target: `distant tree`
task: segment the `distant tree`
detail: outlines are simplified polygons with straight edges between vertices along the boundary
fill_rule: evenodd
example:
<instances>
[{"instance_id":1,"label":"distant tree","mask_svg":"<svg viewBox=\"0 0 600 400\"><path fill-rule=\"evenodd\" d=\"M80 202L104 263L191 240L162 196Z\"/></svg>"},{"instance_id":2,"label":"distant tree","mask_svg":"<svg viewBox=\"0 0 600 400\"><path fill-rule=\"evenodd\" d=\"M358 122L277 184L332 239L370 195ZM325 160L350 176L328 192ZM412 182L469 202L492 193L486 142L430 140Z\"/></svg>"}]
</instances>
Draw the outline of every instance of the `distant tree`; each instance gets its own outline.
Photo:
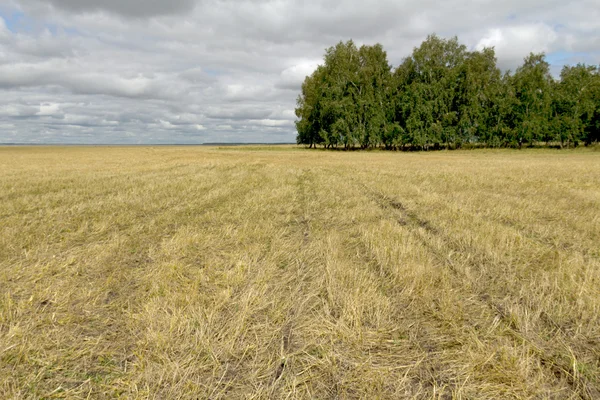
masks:
<instances>
[{"instance_id":1,"label":"distant tree","mask_svg":"<svg viewBox=\"0 0 600 400\"><path fill-rule=\"evenodd\" d=\"M387 55L380 44L372 46L367 46L363 45L359 50L359 60L360 64L358 89L359 93L358 102L360 119L365 124L358 139L359 143L362 148L379 145L382 141L388 128L388 118L390 106L389 100L391 75L391 67L387 59Z\"/></svg>"},{"instance_id":2,"label":"distant tree","mask_svg":"<svg viewBox=\"0 0 600 400\"><path fill-rule=\"evenodd\" d=\"M325 56L325 62L323 67L325 72L323 94L324 110L322 132L326 146L335 146L342 143L346 148L355 142L358 131L362 125L358 114L356 100L359 94L357 89L359 64L358 50L352 40L345 43L341 42L334 47L327 49Z\"/></svg>"},{"instance_id":3,"label":"distant tree","mask_svg":"<svg viewBox=\"0 0 600 400\"><path fill-rule=\"evenodd\" d=\"M459 129L459 90L461 69L468 54L465 46L458 43L457 37L447 40L431 34L412 54L395 72L395 90L403 90L405 95L396 106L400 117L397 121L406 133L406 139L413 146L427 149L430 145L463 143L465 137Z\"/></svg>"},{"instance_id":4,"label":"distant tree","mask_svg":"<svg viewBox=\"0 0 600 400\"><path fill-rule=\"evenodd\" d=\"M579 64L575 66L564 66L561 72L560 82L556 86L553 101L553 125L554 139L560 142L561 146L582 141L589 144L598 139L594 131L600 99L600 78L597 67Z\"/></svg>"},{"instance_id":5,"label":"distant tree","mask_svg":"<svg viewBox=\"0 0 600 400\"><path fill-rule=\"evenodd\" d=\"M490 145L507 146L516 146L521 144L519 130L520 126L519 111L519 101L517 98L515 89L513 85L513 78L508 70L502 77L501 83L491 111L492 115L495 120L495 124L492 130L494 138L488 139Z\"/></svg>"},{"instance_id":6,"label":"distant tree","mask_svg":"<svg viewBox=\"0 0 600 400\"><path fill-rule=\"evenodd\" d=\"M322 142L320 132L322 124L321 117L321 113L323 105L321 100L322 94L324 75L324 69L320 65L313 74L307 77L302 85L302 91L297 100L297 106L295 113L297 117L296 126L298 134L297 139L297 144L308 144L310 148Z\"/></svg>"},{"instance_id":7,"label":"distant tree","mask_svg":"<svg viewBox=\"0 0 600 400\"><path fill-rule=\"evenodd\" d=\"M380 144L387 128L389 108L389 97L391 70L386 54L381 45L356 47L352 40L327 49L323 65L305 80L296 111L299 143L311 145L321 143L330 148L341 144L347 147L359 146L363 148ZM317 110L315 115L312 114L313 110Z\"/></svg>"},{"instance_id":8,"label":"distant tree","mask_svg":"<svg viewBox=\"0 0 600 400\"><path fill-rule=\"evenodd\" d=\"M503 98L502 78L501 71L497 68L495 53L492 48L485 48L481 51L476 51L468 54L460 71L457 100L458 123L460 135L464 141L481 141L494 146L501 145L497 137L500 116L499 103Z\"/></svg>"},{"instance_id":9,"label":"distant tree","mask_svg":"<svg viewBox=\"0 0 600 400\"><path fill-rule=\"evenodd\" d=\"M568 146L582 142L589 144L600 140L600 71L596 67L581 65L564 67L559 81L554 80L544 54L529 54L513 74L500 72L493 47L471 52L455 38L446 39L431 35L392 71L383 47L379 44L357 48L353 41L340 42L326 50L323 63L303 83L296 110L297 143L314 147L321 145L326 147L363 148L382 146L388 149L458 148L469 142L494 147L556 142Z\"/></svg>"},{"instance_id":10,"label":"distant tree","mask_svg":"<svg viewBox=\"0 0 600 400\"><path fill-rule=\"evenodd\" d=\"M512 81L514 88L517 101L517 108L516 112L518 124L517 131L519 146L524 142L532 143L536 141L544 140L549 130L549 124L551 113L551 106L553 82L549 65L545 60L545 56L543 53L537 54L532 53L524 59L524 64L517 69Z\"/></svg>"}]
</instances>

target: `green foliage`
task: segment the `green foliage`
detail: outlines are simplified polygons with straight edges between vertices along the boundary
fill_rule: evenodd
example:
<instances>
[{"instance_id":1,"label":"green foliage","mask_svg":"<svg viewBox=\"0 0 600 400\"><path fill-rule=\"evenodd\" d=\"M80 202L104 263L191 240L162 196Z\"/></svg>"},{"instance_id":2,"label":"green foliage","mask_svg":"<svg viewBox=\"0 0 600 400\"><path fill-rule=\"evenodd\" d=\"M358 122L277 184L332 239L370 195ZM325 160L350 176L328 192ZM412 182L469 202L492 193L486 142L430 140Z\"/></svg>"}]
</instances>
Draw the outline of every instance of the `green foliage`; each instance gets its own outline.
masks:
<instances>
[{"instance_id":1,"label":"green foliage","mask_svg":"<svg viewBox=\"0 0 600 400\"><path fill-rule=\"evenodd\" d=\"M324 65L319 67L311 76L307 77L302 87L302 93L299 97L296 113L299 119L296 123L298 131L297 143L312 145L322 144L328 147L344 146L345 148L359 146L364 148L374 145L378 145L389 130L388 126L389 116L391 67L387 60L387 56L381 45L356 47L352 40L345 43L341 42L326 51Z\"/></svg>"},{"instance_id":2,"label":"green foliage","mask_svg":"<svg viewBox=\"0 0 600 400\"><path fill-rule=\"evenodd\" d=\"M559 143L561 147L580 143L591 144L600 140L600 74L598 68L584 65L566 66L562 71L560 81L554 81L544 54L529 54L514 74L500 72L493 47L471 52L455 38L446 39L431 35L393 71L388 62L386 53L381 45L355 47L354 41L342 42L326 50L323 65L305 80L297 104L297 142L312 147L320 144L326 147L365 148L381 146L390 149L458 148L464 145L480 145L492 147L532 145L538 143Z\"/></svg>"},{"instance_id":3,"label":"green foliage","mask_svg":"<svg viewBox=\"0 0 600 400\"><path fill-rule=\"evenodd\" d=\"M553 100L554 130L554 139L560 141L561 145L584 141L587 145L599 140L598 119L600 112L600 72L597 67L579 64L575 66L565 66L561 72L561 80L556 86Z\"/></svg>"}]
</instances>

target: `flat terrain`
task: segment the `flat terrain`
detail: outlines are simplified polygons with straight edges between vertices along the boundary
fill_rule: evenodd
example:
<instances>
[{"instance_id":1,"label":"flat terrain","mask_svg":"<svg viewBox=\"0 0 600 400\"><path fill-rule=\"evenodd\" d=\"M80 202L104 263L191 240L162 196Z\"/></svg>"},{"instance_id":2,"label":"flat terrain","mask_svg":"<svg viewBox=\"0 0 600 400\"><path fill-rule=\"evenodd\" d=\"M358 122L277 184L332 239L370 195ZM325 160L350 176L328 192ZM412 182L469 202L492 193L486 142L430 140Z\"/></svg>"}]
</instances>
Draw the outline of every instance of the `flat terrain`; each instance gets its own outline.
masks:
<instances>
[{"instance_id":1,"label":"flat terrain","mask_svg":"<svg viewBox=\"0 0 600 400\"><path fill-rule=\"evenodd\" d=\"M101 147L0 148L0 398L264 398L513 398L600 399L600 151L515 150L408 153L310 151L291 147Z\"/></svg>"}]
</instances>

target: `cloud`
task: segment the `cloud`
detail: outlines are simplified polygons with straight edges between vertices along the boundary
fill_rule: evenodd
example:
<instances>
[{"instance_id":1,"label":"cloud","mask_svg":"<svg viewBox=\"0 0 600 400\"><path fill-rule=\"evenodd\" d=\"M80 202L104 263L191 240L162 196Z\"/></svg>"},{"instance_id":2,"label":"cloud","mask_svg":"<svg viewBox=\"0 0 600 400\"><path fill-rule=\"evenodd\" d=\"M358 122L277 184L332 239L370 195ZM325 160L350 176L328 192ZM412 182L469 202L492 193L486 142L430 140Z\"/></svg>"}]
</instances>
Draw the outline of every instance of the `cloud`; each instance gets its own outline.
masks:
<instances>
[{"instance_id":1,"label":"cloud","mask_svg":"<svg viewBox=\"0 0 600 400\"><path fill-rule=\"evenodd\" d=\"M5 21L1 15L0 18L0 38L5 38L9 36L9 31Z\"/></svg>"},{"instance_id":2,"label":"cloud","mask_svg":"<svg viewBox=\"0 0 600 400\"><path fill-rule=\"evenodd\" d=\"M0 65L0 87L7 88L25 88L49 86L57 86L68 90L75 94L106 95L134 98L176 98L183 95L183 87L176 82L169 82L169 77L150 77L139 74L132 76L121 74L87 70L69 61L55 60L50 60L45 62L33 63L19 63Z\"/></svg>"},{"instance_id":3,"label":"cloud","mask_svg":"<svg viewBox=\"0 0 600 400\"><path fill-rule=\"evenodd\" d=\"M285 89L293 90L297 92L300 90L302 83L306 77L314 72L317 67L322 61L320 60L314 60L310 61L303 61L288 68L282 71L280 75L280 79L277 83L277 87Z\"/></svg>"},{"instance_id":4,"label":"cloud","mask_svg":"<svg viewBox=\"0 0 600 400\"><path fill-rule=\"evenodd\" d=\"M292 121L284 120L264 119L256 121L258 124L263 126L274 127L288 127L293 126L293 122Z\"/></svg>"},{"instance_id":5,"label":"cloud","mask_svg":"<svg viewBox=\"0 0 600 400\"><path fill-rule=\"evenodd\" d=\"M35 107L36 106L31 106L23 104L9 104L7 105L0 106L0 116L7 117L31 117L37 115L40 109Z\"/></svg>"},{"instance_id":6,"label":"cloud","mask_svg":"<svg viewBox=\"0 0 600 400\"><path fill-rule=\"evenodd\" d=\"M383 43L392 64L397 65L431 32L447 37L456 35L471 49L495 46L500 66L514 70L530 51L545 51L557 74L563 63L573 61L600 62L600 9L594 0L537 0L477 1L457 0L439 1L379 0L368 2L352 0L139 0L9 0L0 10L0 98L0 142L161 143L295 141L294 109L303 79L321 62L325 49L341 40L353 39L357 44ZM20 15L18 24L11 22L9 15Z\"/></svg>"},{"instance_id":7,"label":"cloud","mask_svg":"<svg viewBox=\"0 0 600 400\"><path fill-rule=\"evenodd\" d=\"M206 116L209 118L219 120L225 119L230 120L254 120L266 118L271 114L271 111L263 107L256 105L250 106L240 105L229 106L223 105L219 107L211 106L207 107L206 112Z\"/></svg>"},{"instance_id":8,"label":"cloud","mask_svg":"<svg viewBox=\"0 0 600 400\"><path fill-rule=\"evenodd\" d=\"M498 58L503 62L499 63L501 67L507 67L515 65L521 61L525 55L531 52L537 53L542 52L549 52L558 39L558 35L556 31L548 25L541 23L537 23L489 29L486 35L479 41L475 47L480 50L484 47L494 47Z\"/></svg>"},{"instance_id":9,"label":"cloud","mask_svg":"<svg viewBox=\"0 0 600 400\"><path fill-rule=\"evenodd\" d=\"M204 83L210 83L215 81L215 77L210 75L210 74L205 72L201 67L192 67L194 68L187 69L179 73L179 78L180 78L188 82L193 84Z\"/></svg>"},{"instance_id":10,"label":"cloud","mask_svg":"<svg viewBox=\"0 0 600 400\"><path fill-rule=\"evenodd\" d=\"M38 0L28 0L21 3L26 4L31 4L36 5L40 3L50 5L54 8L70 12L79 13L91 13L103 11L127 17L148 17L173 14L180 14L191 11L195 5L195 0L172 0L168 1L158 0L105 0L101 1L93 0L49 0L42 3Z\"/></svg>"},{"instance_id":11,"label":"cloud","mask_svg":"<svg viewBox=\"0 0 600 400\"><path fill-rule=\"evenodd\" d=\"M43 103L42 105L41 103L39 110L36 114L36 115L41 116L51 116L59 114L60 109L60 105L56 103Z\"/></svg>"}]
</instances>

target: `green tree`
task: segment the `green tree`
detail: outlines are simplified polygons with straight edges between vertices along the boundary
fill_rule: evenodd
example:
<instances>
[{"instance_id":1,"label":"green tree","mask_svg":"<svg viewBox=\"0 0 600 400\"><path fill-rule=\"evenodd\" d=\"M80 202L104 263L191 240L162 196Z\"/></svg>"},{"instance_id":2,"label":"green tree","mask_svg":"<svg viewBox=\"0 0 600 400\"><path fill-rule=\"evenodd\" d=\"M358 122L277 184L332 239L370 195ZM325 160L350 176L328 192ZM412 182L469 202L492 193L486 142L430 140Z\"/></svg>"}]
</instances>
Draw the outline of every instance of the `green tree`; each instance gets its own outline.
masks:
<instances>
[{"instance_id":1,"label":"green tree","mask_svg":"<svg viewBox=\"0 0 600 400\"><path fill-rule=\"evenodd\" d=\"M493 48L485 48L481 51L475 51L468 54L460 71L457 99L459 137L464 141L480 141L489 145L496 146L501 145L496 136L500 117L497 107L502 97L502 76L500 71L497 67L495 53Z\"/></svg>"},{"instance_id":2,"label":"green tree","mask_svg":"<svg viewBox=\"0 0 600 400\"><path fill-rule=\"evenodd\" d=\"M560 141L561 147L566 143L567 147L572 143L583 141L588 144L594 141L594 120L598 110L600 98L600 78L597 67L580 64L574 66L564 66L561 72L560 82L556 86L555 95L553 99L553 111L554 139Z\"/></svg>"},{"instance_id":3,"label":"green tree","mask_svg":"<svg viewBox=\"0 0 600 400\"><path fill-rule=\"evenodd\" d=\"M490 48L469 52L456 38L446 39L431 35L392 71L383 47L379 44L357 48L353 41L340 42L326 50L323 63L303 83L296 110L297 142L313 146L335 147L342 145L346 148L383 146L388 149L458 148L467 143L491 146L521 146L526 143L555 142L568 146L582 141L589 144L600 140L600 72L598 68L584 65L568 66L563 69L560 81L554 81L544 54L529 54L513 76L510 72L502 74L497 66L494 49Z\"/></svg>"},{"instance_id":4,"label":"green tree","mask_svg":"<svg viewBox=\"0 0 600 400\"><path fill-rule=\"evenodd\" d=\"M396 106L399 125L404 128L408 142L413 146L426 149L431 145L457 143L463 142L459 132L458 88L461 69L467 55L466 46L459 44L457 37L447 40L434 35L430 35L412 54L394 73L396 90L401 89L403 93L397 102Z\"/></svg>"},{"instance_id":5,"label":"green tree","mask_svg":"<svg viewBox=\"0 0 600 400\"><path fill-rule=\"evenodd\" d=\"M364 148L377 145L382 142L388 123L391 68L387 60L387 55L380 44L372 46L362 46L359 50L351 40L345 43L341 42L326 50L323 66L305 80L302 93L298 100L297 117L298 142L310 144L320 143L329 148L341 144L348 148L358 145Z\"/></svg>"},{"instance_id":6,"label":"green tree","mask_svg":"<svg viewBox=\"0 0 600 400\"><path fill-rule=\"evenodd\" d=\"M347 147L352 146L360 134L361 122L359 118L356 101L358 96L359 62L358 50L352 40L345 43L340 42L335 46L326 50L324 61L325 76L323 82L323 96L324 108L323 117L324 123L322 128L327 138L326 146L335 146L340 143Z\"/></svg>"},{"instance_id":7,"label":"green tree","mask_svg":"<svg viewBox=\"0 0 600 400\"><path fill-rule=\"evenodd\" d=\"M551 115L551 107L553 79L550 73L549 65L545 60L545 56L543 53L537 54L532 53L524 59L524 64L517 69L512 81L517 101L517 115L518 125L517 130L519 147L525 142L532 143L536 141L544 140L549 130L549 123Z\"/></svg>"},{"instance_id":8,"label":"green tree","mask_svg":"<svg viewBox=\"0 0 600 400\"><path fill-rule=\"evenodd\" d=\"M297 134L297 144L308 144L310 149L323 141L320 134L322 124L321 115L322 104L321 100L324 76L324 68L320 65L314 72L314 73L306 78L302 85L302 91L297 100L297 106L295 113L298 119L296 123Z\"/></svg>"},{"instance_id":9,"label":"green tree","mask_svg":"<svg viewBox=\"0 0 600 400\"><path fill-rule=\"evenodd\" d=\"M365 128L361 130L362 136L359 137L359 143L362 148L379 145L383 140L385 134L388 130L387 126L390 106L389 100L391 73L391 67L387 59L387 55L380 43L373 46L362 45L359 51L360 64L359 77L359 95L357 99L358 106L359 120L363 122Z\"/></svg>"}]
</instances>

